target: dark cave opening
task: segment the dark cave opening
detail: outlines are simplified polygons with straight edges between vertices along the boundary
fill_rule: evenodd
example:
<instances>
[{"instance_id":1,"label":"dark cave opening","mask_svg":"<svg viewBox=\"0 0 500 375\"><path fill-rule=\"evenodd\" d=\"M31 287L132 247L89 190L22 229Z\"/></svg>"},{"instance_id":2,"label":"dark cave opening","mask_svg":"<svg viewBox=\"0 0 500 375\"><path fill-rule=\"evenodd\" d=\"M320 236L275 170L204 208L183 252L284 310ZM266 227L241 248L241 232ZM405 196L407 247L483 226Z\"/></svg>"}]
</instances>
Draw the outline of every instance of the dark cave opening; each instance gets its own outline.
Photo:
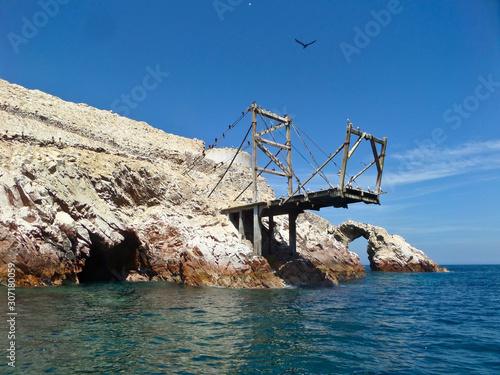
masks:
<instances>
[{"instance_id":1,"label":"dark cave opening","mask_svg":"<svg viewBox=\"0 0 500 375\"><path fill-rule=\"evenodd\" d=\"M110 246L106 243L98 236L94 234L90 234L90 238L92 243L89 256L86 260L82 270L78 275L79 283L108 282L125 281L130 271L139 269L139 252L140 242L135 233L127 231L124 235L124 240L115 246Z\"/></svg>"}]
</instances>

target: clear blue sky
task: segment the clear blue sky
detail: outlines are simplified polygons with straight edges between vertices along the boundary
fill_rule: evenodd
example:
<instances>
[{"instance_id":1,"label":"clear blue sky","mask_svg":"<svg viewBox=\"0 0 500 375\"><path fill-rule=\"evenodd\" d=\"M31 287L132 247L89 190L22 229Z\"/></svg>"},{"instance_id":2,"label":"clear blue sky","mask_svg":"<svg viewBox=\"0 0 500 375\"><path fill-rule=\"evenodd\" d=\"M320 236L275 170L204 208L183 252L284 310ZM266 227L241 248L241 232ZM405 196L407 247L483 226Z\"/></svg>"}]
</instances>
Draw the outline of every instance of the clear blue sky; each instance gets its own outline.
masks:
<instances>
[{"instance_id":1,"label":"clear blue sky","mask_svg":"<svg viewBox=\"0 0 500 375\"><path fill-rule=\"evenodd\" d=\"M347 209L325 209L320 214L336 224L349 218L385 227L389 232L399 234L440 263L500 263L500 202L500 5L498 0L416 1L318 1L209 0L145 1L50 0L34 1L0 0L0 77L28 88L41 90L73 102L83 102L101 109L110 109L175 134L204 140L209 144L253 102L281 114L288 113L300 127L324 149L331 153L343 142L347 118L363 130L389 139L383 188L389 193L382 196L382 206L354 205ZM249 125L247 118L233 130L235 138L222 146L237 146ZM294 156L294 164L303 180L310 173L300 157ZM304 42L318 41L305 49L295 42L295 37ZM285 183L277 179L276 189L280 192ZM316 152L317 161L323 162L325 156Z\"/></svg>"}]
</instances>

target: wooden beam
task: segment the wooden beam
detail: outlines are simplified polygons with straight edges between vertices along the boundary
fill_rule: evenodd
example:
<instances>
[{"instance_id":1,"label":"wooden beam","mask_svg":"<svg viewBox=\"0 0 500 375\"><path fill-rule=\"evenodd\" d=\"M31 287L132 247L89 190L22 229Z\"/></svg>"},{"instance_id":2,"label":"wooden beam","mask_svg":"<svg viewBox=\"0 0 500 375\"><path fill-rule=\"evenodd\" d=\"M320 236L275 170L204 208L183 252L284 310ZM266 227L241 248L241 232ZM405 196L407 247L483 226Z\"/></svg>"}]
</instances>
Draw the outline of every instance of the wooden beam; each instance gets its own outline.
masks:
<instances>
[{"instance_id":1,"label":"wooden beam","mask_svg":"<svg viewBox=\"0 0 500 375\"><path fill-rule=\"evenodd\" d=\"M287 144L289 147L287 150L287 162L289 170L288 183L288 195L291 196L293 195L293 180L292 178L293 174L292 163L291 142L291 135L290 124L288 123L286 127L286 134Z\"/></svg>"},{"instance_id":2,"label":"wooden beam","mask_svg":"<svg viewBox=\"0 0 500 375\"><path fill-rule=\"evenodd\" d=\"M258 167L257 169L258 171L267 173L280 176L283 177L288 177L288 175L282 172L272 170L261 168Z\"/></svg>"},{"instance_id":3,"label":"wooden beam","mask_svg":"<svg viewBox=\"0 0 500 375\"><path fill-rule=\"evenodd\" d=\"M274 120L279 121L283 123L287 123L288 121L288 119L284 117L278 115L269 111L265 110L260 107L257 107L256 109L257 113L261 114L263 116Z\"/></svg>"},{"instance_id":4,"label":"wooden beam","mask_svg":"<svg viewBox=\"0 0 500 375\"><path fill-rule=\"evenodd\" d=\"M252 106L252 155L253 159L252 168L252 172L253 194L253 201L254 203L258 201L258 197L257 174L257 144L256 140L257 128L257 115L256 111L257 107L256 107L255 102Z\"/></svg>"},{"instance_id":5,"label":"wooden beam","mask_svg":"<svg viewBox=\"0 0 500 375\"><path fill-rule=\"evenodd\" d=\"M375 161L373 161L369 164L362 170L357 174L355 176L351 177L348 183L349 185L352 181L353 182L363 173L368 169L374 164L375 164Z\"/></svg>"},{"instance_id":6,"label":"wooden beam","mask_svg":"<svg viewBox=\"0 0 500 375\"><path fill-rule=\"evenodd\" d=\"M329 157L319 168L317 168L315 172L303 183L294 191L292 195L294 195L301 189L317 174L337 155L344 147L344 145L341 145L335 152L335 153L330 156Z\"/></svg>"},{"instance_id":7,"label":"wooden beam","mask_svg":"<svg viewBox=\"0 0 500 375\"><path fill-rule=\"evenodd\" d=\"M384 140L376 137L368 133L363 132L359 130L352 128L351 131L351 133L356 135L361 136L363 135L365 139L369 140L373 139L376 143L383 144L384 142Z\"/></svg>"},{"instance_id":8,"label":"wooden beam","mask_svg":"<svg viewBox=\"0 0 500 375\"><path fill-rule=\"evenodd\" d=\"M291 174L291 168L289 169L281 163L281 161L272 154L266 147L261 144L256 142L257 146L272 160L275 164L287 174L287 176Z\"/></svg>"},{"instance_id":9,"label":"wooden beam","mask_svg":"<svg viewBox=\"0 0 500 375\"><path fill-rule=\"evenodd\" d=\"M376 191L377 195L380 192L382 177L383 170L385 158L387 143L387 139L388 138L384 137L381 152L379 158L379 164L380 170L377 176L376 187Z\"/></svg>"},{"instance_id":10,"label":"wooden beam","mask_svg":"<svg viewBox=\"0 0 500 375\"><path fill-rule=\"evenodd\" d=\"M275 130L279 129L287 125L287 123L279 123L281 124L277 124L257 134L258 137L260 137Z\"/></svg>"},{"instance_id":11,"label":"wooden beam","mask_svg":"<svg viewBox=\"0 0 500 375\"><path fill-rule=\"evenodd\" d=\"M268 145L284 149L288 150L292 149L290 145L286 145L275 142L265 139L257 137L257 139L256 137L257 142L263 143Z\"/></svg>"},{"instance_id":12,"label":"wooden beam","mask_svg":"<svg viewBox=\"0 0 500 375\"><path fill-rule=\"evenodd\" d=\"M370 141L372 149L373 155L374 155L374 159L378 173L379 175L381 172L381 170L379 158L378 151L377 151L375 142L372 138Z\"/></svg>"},{"instance_id":13,"label":"wooden beam","mask_svg":"<svg viewBox=\"0 0 500 375\"><path fill-rule=\"evenodd\" d=\"M358 138L358 139L352 147L350 151L349 150L348 159L349 159L357 148L364 138L365 133L363 133L363 135Z\"/></svg>"},{"instance_id":14,"label":"wooden beam","mask_svg":"<svg viewBox=\"0 0 500 375\"><path fill-rule=\"evenodd\" d=\"M352 125L348 120L348 124L347 128L345 141L344 146L344 150L342 164L340 174L339 184L341 192L342 195L343 193L345 183L345 179L347 164L349 152L350 139L351 131L353 130Z\"/></svg>"}]
</instances>

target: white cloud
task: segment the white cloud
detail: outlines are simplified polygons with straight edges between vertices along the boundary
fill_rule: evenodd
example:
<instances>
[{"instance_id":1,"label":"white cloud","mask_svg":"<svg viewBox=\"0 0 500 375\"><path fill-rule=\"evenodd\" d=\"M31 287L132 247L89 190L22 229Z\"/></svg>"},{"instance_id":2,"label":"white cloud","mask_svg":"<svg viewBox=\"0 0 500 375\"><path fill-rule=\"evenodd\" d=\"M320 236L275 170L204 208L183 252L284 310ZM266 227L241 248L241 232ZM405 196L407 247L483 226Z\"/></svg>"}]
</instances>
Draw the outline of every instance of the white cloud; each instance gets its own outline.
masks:
<instances>
[{"instance_id":1,"label":"white cloud","mask_svg":"<svg viewBox=\"0 0 500 375\"><path fill-rule=\"evenodd\" d=\"M500 140L490 140L492 141L467 143L453 148L440 148L436 145L433 147L423 147L415 148L406 152L393 155L388 154L388 158L396 159L399 163L395 171L388 170L384 171L383 186L392 186L400 184L407 184L482 171L492 170L500 168Z\"/></svg>"}]
</instances>

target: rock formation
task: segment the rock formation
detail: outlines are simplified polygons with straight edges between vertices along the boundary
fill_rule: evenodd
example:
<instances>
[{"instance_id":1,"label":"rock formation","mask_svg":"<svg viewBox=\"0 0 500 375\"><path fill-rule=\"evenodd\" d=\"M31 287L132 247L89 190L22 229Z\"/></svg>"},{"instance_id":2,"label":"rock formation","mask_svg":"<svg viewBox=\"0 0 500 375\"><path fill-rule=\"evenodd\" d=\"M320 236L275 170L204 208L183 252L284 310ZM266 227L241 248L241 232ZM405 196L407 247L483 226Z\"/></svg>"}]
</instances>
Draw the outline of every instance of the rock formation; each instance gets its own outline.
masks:
<instances>
[{"instance_id":1,"label":"rock formation","mask_svg":"<svg viewBox=\"0 0 500 375\"><path fill-rule=\"evenodd\" d=\"M205 147L202 141L167 134L144 123L135 121L81 104L70 103L36 90L28 90L0 79L0 279L5 278L9 261L15 263L18 285L52 285L90 281L129 280L163 280L190 284L256 288L265 287L280 288L286 284L335 285L340 280L364 276L364 270L352 253L326 233L316 229L303 218L298 221L309 228L308 236L316 242L302 241L297 259L284 259L274 256L278 269L273 269L266 258L254 256L250 241L240 242L236 228L220 211L248 185L251 174L247 167L235 163L211 198L206 197L227 166L204 158ZM259 178L259 191L264 200L274 195L264 179ZM286 219L280 222L282 233L275 231L276 238L287 238ZM281 250L287 246L286 240L274 241ZM249 190L239 202L250 202ZM299 268L300 276L292 276Z\"/></svg>"},{"instance_id":2,"label":"rock formation","mask_svg":"<svg viewBox=\"0 0 500 375\"><path fill-rule=\"evenodd\" d=\"M389 235L385 229L373 225L360 223L350 220L343 223L330 232L339 241L345 245L360 237L364 237L368 242L367 250L371 270L376 271L417 272L442 272L446 270L430 259L420 250L413 247L405 241L405 239L397 235Z\"/></svg>"},{"instance_id":3,"label":"rock formation","mask_svg":"<svg viewBox=\"0 0 500 375\"><path fill-rule=\"evenodd\" d=\"M162 280L189 284L246 288L281 288L287 284L332 286L341 281L365 276L365 272L356 254L350 252L330 223L312 214L302 214L298 220L298 255L292 258L288 253L288 221L277 217L271 256L254 257L250 241L239 241L238 231L220 211L248 185L251 174L248 167L235 163L210 199L206 197L228 166L205 158L205 144L201 141L168 134L145 123L135 121L81 104L70 103L37 90L31 90L0 80L0 283L5 283L8 262L16 264L17 285L30 286L113 280ZM271 199L274 193L263 178L258 178L259 192L263 199ZM249 190L239 199L240 203L251 202Z\"/></svg>"}]
</instances>

